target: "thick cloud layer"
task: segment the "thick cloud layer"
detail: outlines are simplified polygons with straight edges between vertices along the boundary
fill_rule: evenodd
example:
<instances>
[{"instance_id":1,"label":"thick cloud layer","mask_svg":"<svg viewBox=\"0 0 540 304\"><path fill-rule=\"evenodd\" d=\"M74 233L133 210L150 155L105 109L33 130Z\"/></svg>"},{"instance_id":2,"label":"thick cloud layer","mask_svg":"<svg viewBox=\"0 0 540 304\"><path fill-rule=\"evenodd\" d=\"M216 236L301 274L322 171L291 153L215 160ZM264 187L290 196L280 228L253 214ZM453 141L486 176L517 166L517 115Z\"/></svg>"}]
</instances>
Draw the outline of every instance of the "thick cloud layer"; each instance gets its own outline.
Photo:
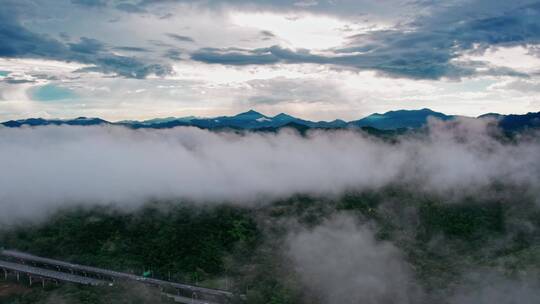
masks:
<instances>
[{"instance_id":1,"label":"thick cloud layer","mask_svg":"<svg viewBox=\"0 0 540 304\"><path fill-rule=\"evenodd\" d=\"M143 40L145 31L154 30L152 40L160 40L164 36L181 43L201 42L190 53L191 58L200 62L228 65L258 65L282 63L311 63L363 70L372 70L396 76L418 79L438 79L442 77L454 78L479 74L526 76L510 69L495 69L481 62L470 62L466 65L458 63L456 59L468 51L484 52L488 47L531 46L539 44L539 23L540 7L535 0L519 0L508 2L496 2L483 0L461 1L450 1L444 4L433 1L346 1L333 2L319 1L137 1L133 3L109 1L76 0L72 1L22 0L5 0L0 15L0 37L5 43L0 48L0 57L14 58L39 58L72 61L95 65L92 71L111 73L130 78L145 78L150 75L166 76L173 73L164 48L157 52L150 50L150 54L135 57L118 55L113 50L121 46L112 40L111 48L90 36L99 37L100 28L110 28L104 35L115 35L115 27L130 28L124 24L136 16L143 16L137 22L144 25L139 32L141 39L134 42L140 47L149 45ZM246 47L246 37L239 39L227 32L230 42L214 44L214 40L202 35L195 37L170 32L170 25L161 24L159 20L178 18L187 14L186 7L199 7L202 11L221 12L224 17L229 12L253 11L324 15L339 19L349 20L353 24L372 26L372 30L353 31L349 25L342 30L351 33L345 37L345 43L327 50L323 53L304 49L289 49L282 43L273 44L259 43ZM77 14L82 10L96 25L93 31L71 31L80 41L76 43L66 43L53 37L59 34L46 28L36 31L27 26L28 20L51 19L55 15L61 16ZM77 30L77 21L61 19ZM221 36L224 29L237 27L228 24L220 29ZM227 22L226 18L218 17L218 22ZM174 51L177 47L169 45L169 49ZM265 33L269 33L269 29L261 28ZM64 28L57 24L53 29ZM118 37L119 42L126 37Z\"/></svg>"},{"instance_id":2,"label":"thick cloud layer","mask_svg":"<svg viewBox=\"0 0 540 304\"><path fill-rule=\"evenodd\" d=\"M153 59L151 64L138 58L118 55L108 49L101 41L86 37L81 37L79 42L66 44L61 41L49 36L36 33L26 28L19 18L20 6L25 8L25 4L14 4L9 1L0 12L0 40L4 42L0 47L0 57L11 58L42 58L63 61L72 61L92 65L80 71L96 71L110 73L129 78L144 78L150 74L162 76L172 73L169 65L157 63Z\"/></svg>"},{"instance_id":3,"label":"thick cloud layer","mask_svg":"<svg viewBox=\"0 0 540 304\"><path fill-rule=\"evenodd\" d=\"M203 48L192 54L192 59L207 63L237 65L288 63L305 63L328 64L342 67L373 70L396 76L417 79L438 79L442 77L456 78L481 73L499 75L526 76L510 69L498 69L490 67L481 62L469 62L465 65L454 60L464 52L476 49L476 52L484 52L489 46L508 46L537 44L539 39L539 23L540 7L536 1L517 1L509 3L493 5L492 1L477 0L438 6L422 2L431 13L417 15L413 22L405 22L394 28L369 32L351 36L348 45L332 49L330 54L316 54L304 49L292 50L276 45L268 47L250 49L228 48ZM482 73L474 68L483 65Z\"/></svg>"},{"instance_id":4,"label":"thick cloud layer","mask_svg":"<svg viewBox=\"0 0 540 304\"><path fill-rule=\"evenodd\" d=\"M38 215L68 204L88 204L113 203L123 206L137 206L150 198L167 199L185 198L197 201L229 201L242 204L256 203L297 193L338 194L349 189L361 190L382 187L394 183L404 183L425 191L466 194L498 182L520 185L529 191L537 191L540 184L540 143L535 140L520 140L516 143L504 144L492 137L486 122L464 120L450 123L432 122L427 136L404 137L397 143L384 142L356 131L315 132L303 137L288 129L277 134L251 134L218 133L192 128L180 128L165 130L132 130L120 127L52 127L0 129L0 165L3 173L0 177L0 205L3 211L0 216L0 222Z\"/></svg>"}]
</instances>

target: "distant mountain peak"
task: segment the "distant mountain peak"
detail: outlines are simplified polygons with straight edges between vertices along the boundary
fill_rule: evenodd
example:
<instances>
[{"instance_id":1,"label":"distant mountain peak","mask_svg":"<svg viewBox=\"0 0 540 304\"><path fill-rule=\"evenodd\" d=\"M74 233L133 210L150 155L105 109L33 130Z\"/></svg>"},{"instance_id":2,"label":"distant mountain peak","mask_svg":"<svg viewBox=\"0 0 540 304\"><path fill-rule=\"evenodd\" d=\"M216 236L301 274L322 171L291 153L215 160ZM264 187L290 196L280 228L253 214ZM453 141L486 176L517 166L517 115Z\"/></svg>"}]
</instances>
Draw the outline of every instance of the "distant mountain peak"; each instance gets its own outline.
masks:
<instances>
[{"instance_id":1,"label":"distant mountain peak","mask_svg":"<svg viewBox=\"0 0 540 304\"><path fill-rule=\"evenodd\" d=\"M258 118L261 117L265 117L264 115L254 110L250 109L249 111L243 112L236 115L233 117L254 117Z\"/></svg>"},{"instance_id":2,"label":"distant mountain peak","mask_svg":"<svg viewBox=\"0 0 540 304\"><path fill-rule=\"evenodd\" d=\"M423 127L427 124L430 116L442 120L454 119L458 116L436 112L428 108L414 110L401 110L389 111L382 114L375 113L361 119L348 122L338 119L331 121L313 121L301 119L284 113L280 113L272 117L264 115L254 110L250 110L233 116L223 116L212 118L192 117L173 117L157 118L144 121L129 121L109 122L100 118L92 117L79 117L72 119L55 119L33 118L13 120L0 123L0 126L11 127L57 125L67 125L86 126L106 124L119 125L134 128L170 128L180 126L190 126L208 129L230 128L237 129L276 129L284 127L307 128L322 128L326 129L356 127L386 130L413 129ZM496 118L498 124L503 130L511 132L534 128L540 128L540 112L517 115L512 114L506 115L494 113L488 113L477 118Z\"/></svg>"},{"instance_id":3,"label":"distant mountain peak","mask_svg":"<svg viewBox=\"0 0 540 304\"><path fill-rule=\"evenodd\" d=\"M37 118L33 118L14 120L8 121L1 124L9 127L19 127L25 125L31 126L54 125L78 125L82 126L87 125L91 125L108 124L109 122L99 118L78 117L74 119L51 119Z\"/></svg>"},{"instance_id":4,"label":"distant mountain peak","mask_svg":"<svg viewBox=\"0 0 540 304\"><path fill-rule=\"evenodd\" d=\"M400 113L440 113L427 108L422 108L420 109L404 109L394 110L388 111L382 114L378 113L371 114L374 115L384 115Z\"/></svg>"},{"instance_id":5,"label":"distant mountain peak","mask_svg":"<svg viewBox=\"0 0 540 304\"><path fill-rule=\"evenodd\" d=\"M272 118L274 119L279 120L291 120L296 118L292 116L285 113L280 113L276 115Z\"/></svg>"},{"instance_id":6,"label":"distant mountain peak","mask_svg":"<svg viewBox=\"0 0 540 304\"><path fill-rule=\"evenodd\" d=\"M484 114L483 114L477 117L478 118L487 118L500 119L504 117L506 115L504 115L497 113L490 113L492 112Z\"/></svg>"},{"instance_id":7,"label":"distant mountain peak","mask_svg":"<svg viewBox=\"0 0 540 304\"><path fill-rule=\"evenodd\" d=\"M434 117L443 120L451 119L454 116L445 115L444 113L436 112L427 108L423 108L418 110L398 110L385 112L384 114L376 113L361 119L353 122L356 125L362 127L372 127L383 130L389 129L410 128L418 128L424 126L427 122L428 117Z\"/></svg>"}]
</instances>

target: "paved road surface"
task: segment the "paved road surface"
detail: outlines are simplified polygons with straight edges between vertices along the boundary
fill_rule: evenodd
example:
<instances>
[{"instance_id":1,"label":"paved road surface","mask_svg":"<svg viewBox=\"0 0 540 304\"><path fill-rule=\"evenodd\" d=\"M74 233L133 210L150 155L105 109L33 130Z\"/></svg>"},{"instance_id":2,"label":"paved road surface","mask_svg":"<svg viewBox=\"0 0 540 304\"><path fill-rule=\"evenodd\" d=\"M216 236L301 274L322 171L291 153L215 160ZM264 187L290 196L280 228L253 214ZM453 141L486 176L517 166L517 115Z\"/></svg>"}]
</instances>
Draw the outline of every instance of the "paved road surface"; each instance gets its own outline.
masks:
<instances>
[{"instance_id":1,"label":"paved road surface","mask_svg":"<svg viewBox=\"0 0 540 304\"><path fill-rule=\"evenodd\" d=\"M231 292L223 290L206 288L202 287L179 283L170 282L158 279L148 278L127 273L120 272L94 267L70 263L62 261L37 256L26 253L13 250L0 250L0 255L20 260L62 268L66 270L86 273L91 274L95 274L111 278L118 279L132 280L165 288L172 288L187 291L191 293L197 293L201 295L208 295L227 298L234 296Z\"/></svg>"},{"instance_id":2,"label":"paved road surface","mask_svg":"<svg viewBox=\"0 0 540 304\"><path fill-rule=\"evenodd\" d=\"M27 274L33 275L37 277L42 277L56 280L61 281L74 283L86 285L91 285L95 286L100 285L106 285L108 282L87 277L60 272L26 265L13 263L0 260L0 268L12 271L16 271Z\"/></svg>"}]
</instances>

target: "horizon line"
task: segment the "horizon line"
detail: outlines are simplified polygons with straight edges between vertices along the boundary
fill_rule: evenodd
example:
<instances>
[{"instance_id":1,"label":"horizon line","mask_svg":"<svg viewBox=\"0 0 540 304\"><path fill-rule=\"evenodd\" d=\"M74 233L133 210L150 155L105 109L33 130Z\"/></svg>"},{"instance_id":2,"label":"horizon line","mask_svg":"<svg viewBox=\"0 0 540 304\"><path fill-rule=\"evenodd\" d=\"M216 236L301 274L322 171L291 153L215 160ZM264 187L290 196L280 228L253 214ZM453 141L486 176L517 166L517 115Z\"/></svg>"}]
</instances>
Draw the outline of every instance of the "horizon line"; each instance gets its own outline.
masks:
<instances>
[{"instance_id":1,"label":"horizon line","mask_svg":"<svg viewBox=\"0 0 540 304\"><path fill-rule=\"evenodd\" d=\"M110 123L143 122L158 119L167 119L169 118L178 120L183 118L202 119L213 119L225 117L232 117L251 112L254 112L268 118L274 118L280 115L286 115L296 119L314 122L332 122L337 120L347 122L347 123L363 119L373 115L384 115L391 112L404 111L417 111L428 110L435 113L439 113L448 116L457 117L478 118L487 115L501 115L505 116L512 115L523 115L540 112L534 112L530 111L519 114L518 113L504 114L493 112L487 112L477 116L473 116L454 114L448 114L444 112L436 111L426 107L422 108L414 109L402 109L390 110L382 113L376 112L367 115L356 119L348 120L337 118L330 120L311 120L291 115L285 112L281 112L272 116L264 114L263 113L252 108L238 113L230 115L208 116L195 116L191 115L183 116L170 116L156 117L144 119L131 119L113 120L105 119L99 116L77 116L69 118L53 117L48 118L42 117L31 117L11 119L0 121L0 123L4 123L12 121L16 121L33 119L54 120L58 120L67 121L81 119L100 119Z\"/></svg>"}]
</instances>

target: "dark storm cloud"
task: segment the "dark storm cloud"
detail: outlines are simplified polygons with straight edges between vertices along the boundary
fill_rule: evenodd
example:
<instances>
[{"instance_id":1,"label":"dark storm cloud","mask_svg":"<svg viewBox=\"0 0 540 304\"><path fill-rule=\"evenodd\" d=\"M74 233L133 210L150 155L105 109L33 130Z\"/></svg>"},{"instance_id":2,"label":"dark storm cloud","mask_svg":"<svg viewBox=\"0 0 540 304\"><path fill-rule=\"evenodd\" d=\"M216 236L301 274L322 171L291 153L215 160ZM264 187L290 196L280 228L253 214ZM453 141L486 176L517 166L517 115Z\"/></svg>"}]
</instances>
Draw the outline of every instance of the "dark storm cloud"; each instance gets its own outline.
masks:
<instances>
[{"instance_id":1,"label":"dark storm cloud","mask_svg":"<svg viewBox=\"0 0 540 304\"><path fill-rule=\"evenodd\" d=\"M180 58L181 52L175 49L170 49L166 51L164 55L165 57L174 60L181 60L181 56Z\"/></svg>"},{"instance_id":2,"label":"dark storm cloud","mask_svg":"<svg viewBox=\"0 0 540 304\"><path fill-rule=\"evenodd\" d=\"M280 12L308 12L320 14L346 16L353 17L368 13L389 16L400 16L404 14L404 11L413 12L416 5L414 1L406 0L377 1L367 0L358 0L318 1L316 5L304 5L315 2L313 1L270 0L208 0L204 1L194 0L142 0L137 4L142 7L147 7L159 5L172 5L185 3L194 4L199 4L204 3L204 6L214 9L227 9L231 8L236 9L258 11L262 10Z\"/></svg>"},{"instance_id":3,"label":"dark storm cloud","mask_svg":"<svg viewBox=\"0 0 540 304\"><path fill-rule=\"evenodd\" d=\"M237 65L260 65L280 63L309 63L335 66L346 69L372 70L389 75L417 79L438 79L442 77L457 78L478 73L494 75L529 76L519 71L491 66L484 62L470 62L456 61L463 53L473 50L480 53L490 47L520 45L530 47L540 44L540 1L528 1L497 2L480 0L463 2L459 1L450 1L443 4L433 1L390 1L386 2L360 1L322 1L312 6L296 6L290 1L207 1L196 4L206 9L229 10L243 10L320 13L353 21L362 18L369 20L373 15L396 25L384 30L375 30L350 36L345 45L318 53L313 50L290 50L277 45L250 49L228 48L202 48L190 54L193 60L214 64ZM50 36L29 31L18 19L18 15L30 17L30 2L7 1L0 13L1 40L0 57L31 57L73 61L98 65L94 70L111 71L125 77L146 77L148 70L166 73L170 68L158 60L178 60L178 55L171 53L154 58L158 63L148 59L126 58L107 52L107 47L97 40L85 37L67 44ZM154 12L158 18L178 4L191 3L195 5L195 1L146 1L113 3L102 0L73 0L69 9L80 9L81 5L103 9L118 10L133 13ZM175 33L162 33L172 40L184 43L195 43L195 38ZM268 41L275 37L271 31L261 30L259 40ZM134 49L127 49L117 46L119 50L138 52ZM134 65L130 70L126 61ZM160 43L168 49L173 47ZM531 54L538 53L532 49Z\"/></svg>"},{"instance_id":4,"label":"dark storm cloud","mask_svg":"<svg viewBox=\"0 0 540 304\"><path fill-rule=\"evenodd\" d=\"M0 12L0 41L3 41L0 45L0 57L16 57L22 54L33 54L37 56L45 56L48 54L60 53L65 52L66 46L56 40L44 35L39 35L32 32L21 26L12 14L12 12L2 9Z\"/></svg>"},{"instance_id":5,"label":"dark storm cloud","mask_svg":"<svg viewBox=\"0 0 540 304\"><path fill-rule=\"evenodd\" d=\"M163 42L164 41L156 40L148 40L147 42L155 46L162 47L167 47L171 48L175 47L175 45Z\"/></svg>"},{"instance_id":6,"label":"dark storm cloud","mask_svg":"<svg viewBox=\"0 0 540 304\"><path fill-rule=\"evenodd\" d=\"M68 44L71 51L79 53L92 54L98 53L98 52L102 51L104 47L103 43L95 39L85 37L81 37L79 42L77 43L70 43Z\"/></svg>"},{"instance_id":7,"label":"dark storm cloud","mask_svg":"<svg viewBox=\"0 0 540 304\"><path fill-rule=\"evenodd\" d=\"M41 73L33 73L21 74L15 73L11 73L6 76L1 78L0 77L0 82L11 84L35 83L37 83L39 79L40 80L57 80L59 79L55 76L49 75Z\"/></svg>"},{"instance_id":8,"label":"dark storm cloud","mask_svg":"<svg viewBox=\"0 0 540 304\"><path fill-rule=\"evenodd\" d=\"M37 82L35 80L23 79L16 79L9 77L3 78L5 79L0 80L0 82L4 82L10 84L18 84L29 83L33 83Z\"/></svg>"},{"instance_id":9,"label":"dark storm cloud","mask_svg":"<svg viewBox=\"0 0 540 304\"><path fill-rule=\"evenodd\" d=\"M447 8L435 8L432 14L420 17L410 23L388 30L375 31L349 37L348 45L330 50L332 54L318 55L306 50L290 50L277 46L246 50L233 48L219 49L200 49L192 55L192 59L208 63L236 65L285 63L305 63L328 64L349 68L370 69L397 76L424 79L437 79L441 77L456 78L474 73L473 69L452 61L465 51L471 50L475 46L480 53L490 46L507 46L537 44L540 42L540 3L517 2L512 5L491 5L490 10L483 10L489 4L481 0L457 6L451 6ZM489 74L523 76L516 71L491 68Z\"/></svg>"},{"instance_id":10,"label":"dark storm cloud","mask_svg":"<svg viewBox=\"0 0 540 304\"><path fill-rule=\"evenodd\" d=\"M125 46L121 46L117 47L114 47L115 50L125 51L132 52L149 52L150 50L146 48L139 47Z\"/></svg>"},{"instance_id":11,"label":"dark storm cloud","mask_svg":"<svg viewBox=\"0 0 540 304\"><path fill-rule=\"evenodd\" d=\"M167 14L160 16L159 19L168 19L173 17L174 15L171 13L167 13Z\"/></svg>"},{"instance_id":12,"label":"dark storm cloud","mask_svg":"<svg viewBox=\"0 0 540 304\"><path fill-rule=\"evenodd\" d=\"M257 64L273 64L285 60L274 54L272 50L282 49L278 46L274 46L274 47L249 50L234 48L221 49L211 48L204 48L197 51L190 56L194 60L212 64L246 65Z\"/></svg>"},{"instance_id":13,"label":"dark storm cloud","mask_svg":"<svg viewBox=\"0 0 540 304\"><path fill-rule=\"evenodd\" d=\"M126 12L131 13L145 13L146 11L146 10L137 5L129 3L121 3L117 5L116 4L116 9Z\"/></svg>"},{"instance_id":14,"label":"dark storm cloud","mask_svg":"<svg viewBox=\"0 0 540 304\"><path fill-rule=\"evenodd\" d=\"M194 42L194 39L188 36L185 36L172 33L167 33L166 35L169 37L181 42Z\"/></svg>"},{"instance_id":15,"label":"dark storm cloud","mask_svg":"<svg viewBox=\"0 0 540 304\"><path fill-rule=\"evenodd\" d=\"M260 32L261 37L262 35L262 40L270 40L275 37L275 33L274 35L271 31L264 30Z\"/></svg>"},{"instance_id":16,"label":"dark storm cloud","mask_svg":"<svg viewBox=\"0 0 540 304\"><path fill-rule=\"evenodd\" d=\"M151 74L155 74L159 76L163 76L171 73L171 68L168 66L157 64L147 64L135 58L122 56L112 55L114 56L105 56L95 57L92 62L96 64L96 67L91 67L80 69L79 72L92 71L111 73L116 73L122 76L130 78L144 78Z\"/></svg>"},{"instance_id":17,"label":"dark storm cloud","mask_svg":"<svg viewBox=\"0 0 540 304\"><path fill-rule=\"evenodd\" d=\"M81 5L92 7L99 7L106 6L107 2L106 0L71 0L71 3Z\"/></svg>"},{"instance_id":18,"label":"dark storm cloud","mask_svg":"<svg viewBox=\"0 0 540 304\"><path fill-rule=\"evenodd\" d=\"M281 63L303 63L328 64L350 68L378 70L389 74L421 79L425 78L434 79L444 76L455 77L473 73L470 69L451 65L448 62L451 58L447 52L435 52L421 49L405 51L399 53L388 50L384 52L376 52L365 54L352 54L348 51L344 54L336 54L332 56L315 54L308 50L291 50L275 45L270 47L250 50L234 48L221 49L209 48L201 49L193 53L191 57L195 60L213 64L246 65L257 65Z\"/></svg>"},{"instance_id":19,"label":"dark storm cloud","mask_svg":"<svg viewBox=\"0 0 540 304\"><path fill-rule=\"evenodd\" d=\"M7 5L4 10L0 11L0 42L0 57L15 58L37 58L67 61L74 61L86 64L96 65L88 70L110 73L115 73L122 77L135 78L143 78L150 74L165 75L170 73L171 69L168 65L153 63L149 63L137 58L116 55L108 51L103 43L95 39L81 36L80 41L66 44L46 35L34 33L23 26L16 17L15 10L11 10Z\"/></svg>"},{"instance_id":20,"label":"dark storm cloud","mask_svg":"<svg viewBox=\"0 0 540 304\"><path fill-rule=\"evenodd\" d=\"M65 32L61 32L58 34L60 38L66 41L69 41L71 38L69 34Z\"/></svg>"}]
</instances>

